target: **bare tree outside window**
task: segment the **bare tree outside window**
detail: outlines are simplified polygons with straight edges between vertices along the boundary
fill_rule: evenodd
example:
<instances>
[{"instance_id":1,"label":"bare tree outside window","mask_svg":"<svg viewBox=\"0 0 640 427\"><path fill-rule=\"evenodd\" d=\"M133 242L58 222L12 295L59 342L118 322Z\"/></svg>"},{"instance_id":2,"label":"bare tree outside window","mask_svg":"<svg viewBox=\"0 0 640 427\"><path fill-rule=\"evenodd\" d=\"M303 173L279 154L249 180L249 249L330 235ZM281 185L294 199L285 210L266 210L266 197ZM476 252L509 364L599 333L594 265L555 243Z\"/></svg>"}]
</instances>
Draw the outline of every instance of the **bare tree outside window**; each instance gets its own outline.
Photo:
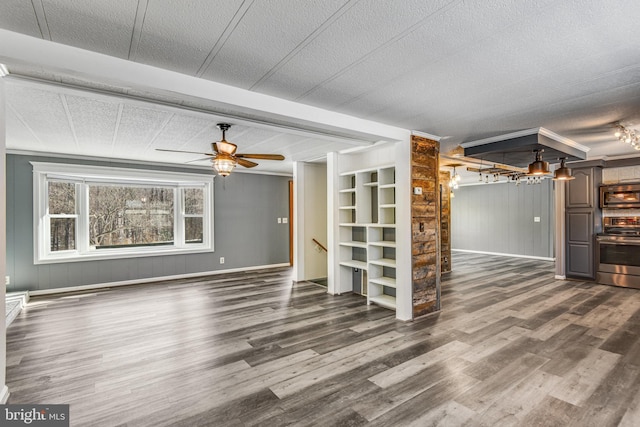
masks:
<instances>
[{"instance_id":1,"label":"bare tree outside window","mask_svg":"<svg viewBox=\"0 0 640 427\"><path fill-rule=\"evenodd\" d=\"M171 245L174 241L174 189L159 187L155 188L143 187L96 185L89 185L89 245L98 249L105 248L158 245Z\"/></svg>"},{"instance_id":2,"label":"bare tree outside window","mask_svg":"<svg viewBox=\"0 0 640 427\"><path fill-rule=\"evenodd\" d=\"M53 252L69 250L74 250L76 247L76 224L77 220L76 207L76 184L68 182L52 181L48 183L48 204L50 236L50 250Z\"/></svg>"},{"instance_id":3,"label":"bare tree outside window","mask_svg":"<svg viewBox=\"0 0 640 427\"><path fill-rule=\"evenodd\" d=\"M201 188L183 188L184 206L184 218L185 240L185 244L202 243L204 234L203 228L204 208L204 190Z\"/></svg>"}]
</instances>

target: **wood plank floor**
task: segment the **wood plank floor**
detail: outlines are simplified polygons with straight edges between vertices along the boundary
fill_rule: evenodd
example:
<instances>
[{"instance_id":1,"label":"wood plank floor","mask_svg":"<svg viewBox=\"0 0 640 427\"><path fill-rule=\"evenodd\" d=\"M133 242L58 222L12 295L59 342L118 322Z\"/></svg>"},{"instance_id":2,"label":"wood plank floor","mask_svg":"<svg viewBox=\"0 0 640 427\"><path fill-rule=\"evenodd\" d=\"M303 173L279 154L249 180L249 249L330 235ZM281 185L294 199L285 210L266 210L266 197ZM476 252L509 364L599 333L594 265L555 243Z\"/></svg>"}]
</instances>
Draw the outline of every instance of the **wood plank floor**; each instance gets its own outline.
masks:
<instances>
[{"instance_id":1,"label":"wood plank floor","mask_svg":"<svg viewBox=\"0 0 640 427\"><path fill-rule=\"evenodd\" d=\"M278 269L125 287L62 296L34 298L7 330L7 381L11 394L9 403L70 403L71 423L76 426L279 426L283 425L390 426L639 426L640 418L640 291L581 282L554 280L551 262L455 253L452 273L443 277L443 312L416 322L397 322L390 310L365 305L363 298L355 295L328 296L324 287L307 282L292 284L289 269Z\"/></svg>"}]
</instances>

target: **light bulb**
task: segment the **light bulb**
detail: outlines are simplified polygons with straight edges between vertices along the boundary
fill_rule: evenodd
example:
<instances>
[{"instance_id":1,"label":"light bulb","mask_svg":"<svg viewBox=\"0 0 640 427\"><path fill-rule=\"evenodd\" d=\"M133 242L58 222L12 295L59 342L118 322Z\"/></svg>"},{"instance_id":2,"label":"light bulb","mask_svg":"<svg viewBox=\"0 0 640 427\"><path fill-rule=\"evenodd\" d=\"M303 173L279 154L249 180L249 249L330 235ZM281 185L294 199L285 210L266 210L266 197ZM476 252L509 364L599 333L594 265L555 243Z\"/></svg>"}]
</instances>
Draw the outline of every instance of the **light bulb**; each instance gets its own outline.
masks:
<instances>
[{"instance_id":1,"label":"light bulb","mask_svg":"<svg viewBox=\"0 0 640 427\"><path fill-rule=\"evenodd\" d=\"M615 131L614 135L615 137L619 137L621 136L621 132L619 128Z\"/></svg>"},{"instance_id":2,"label":"light bulb","mask_svg":"<svg viewBox=\"0 0 640 427\"><path fill-rule=\"evenodd\" d=\"M461 176L458 174L455 175L455 180L458 182L462 181L461 180Z\"/></svg>"}]
</instances>

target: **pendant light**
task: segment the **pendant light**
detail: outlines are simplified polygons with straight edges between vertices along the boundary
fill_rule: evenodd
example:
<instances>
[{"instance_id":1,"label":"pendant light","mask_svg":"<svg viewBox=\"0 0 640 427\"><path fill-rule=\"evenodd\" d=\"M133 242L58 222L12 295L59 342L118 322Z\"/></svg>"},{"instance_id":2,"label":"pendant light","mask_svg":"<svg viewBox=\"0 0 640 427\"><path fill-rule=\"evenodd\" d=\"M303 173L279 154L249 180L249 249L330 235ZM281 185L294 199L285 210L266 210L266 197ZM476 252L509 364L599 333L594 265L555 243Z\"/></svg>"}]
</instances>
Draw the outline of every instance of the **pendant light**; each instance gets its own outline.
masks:
<instances>
[{"instance_id":1,"label":"pendant light","mask_svg":"<svg viewBox=\"0 0 640 427\"><path fill-rule=\"evenodd\" d=\"M557 180L566 181L576 179L574 178L576 177L572 176L571 169L567 167L566 166L566 156L565 158L561 158L561 163L559 168L555 170L553 180Z\"/></svg>"},{"instance_id":2,"label":"pendant light","mask_svg":"<svg viewBox=\"0 0 640 427\"><path fill-rule=\"evenodd\" d=\"M449 187L453 189L458 189L459 185L458 183L461 181L461 177L456 172L456 166L453 166L453 174L449 182Z\"/></svg>"},{"instance_id":3,"label":"pendant light","mask_svg":"<svg viewBox=\"0 0 640 427\"><path fill-rule=\"evenodd\" d=\"M541 153L545 150L534 150L535 154L535 161L528 166L528 175L538 176L539 175L544 175L549 173L549 163L542 160L542 155Z\"/></svg>"}]
</instances>

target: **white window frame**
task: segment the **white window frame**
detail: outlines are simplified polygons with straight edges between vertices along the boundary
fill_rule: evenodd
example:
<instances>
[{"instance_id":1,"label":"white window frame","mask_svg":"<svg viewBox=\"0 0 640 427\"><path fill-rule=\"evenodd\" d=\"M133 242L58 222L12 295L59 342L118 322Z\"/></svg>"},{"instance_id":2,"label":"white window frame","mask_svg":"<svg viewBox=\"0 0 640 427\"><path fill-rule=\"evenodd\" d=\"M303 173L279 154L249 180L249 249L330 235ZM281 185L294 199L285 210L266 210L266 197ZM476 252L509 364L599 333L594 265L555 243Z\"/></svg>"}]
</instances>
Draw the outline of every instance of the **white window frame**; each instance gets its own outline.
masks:
<instances>
[{"instance_id":1,"label":"white window frame","mask_svg":"<svg viewBox=\"0 0 640 427\"><path fill-rule=\"evenodd\" d=\"M214 175L171 172L167 171L147 170L70 164L31 162L33 169L34 264L42 264L94 260L212 252L214 251L214 196ZM174 189L174 244L165 246L139 246L128 248L106 248L97 250L89 248L89 204L88 197L90 184L134 185L138 186L170 187ZM76 182L76 216L75 249L51 252L50 243L50 219L59 215L49 215L48 210L49 203L46 184L50 180ZM203 243L185 243L184 219L191 215L185 215L183 203L183 188L204 188Z\"/></svg>"}]
</instances>

